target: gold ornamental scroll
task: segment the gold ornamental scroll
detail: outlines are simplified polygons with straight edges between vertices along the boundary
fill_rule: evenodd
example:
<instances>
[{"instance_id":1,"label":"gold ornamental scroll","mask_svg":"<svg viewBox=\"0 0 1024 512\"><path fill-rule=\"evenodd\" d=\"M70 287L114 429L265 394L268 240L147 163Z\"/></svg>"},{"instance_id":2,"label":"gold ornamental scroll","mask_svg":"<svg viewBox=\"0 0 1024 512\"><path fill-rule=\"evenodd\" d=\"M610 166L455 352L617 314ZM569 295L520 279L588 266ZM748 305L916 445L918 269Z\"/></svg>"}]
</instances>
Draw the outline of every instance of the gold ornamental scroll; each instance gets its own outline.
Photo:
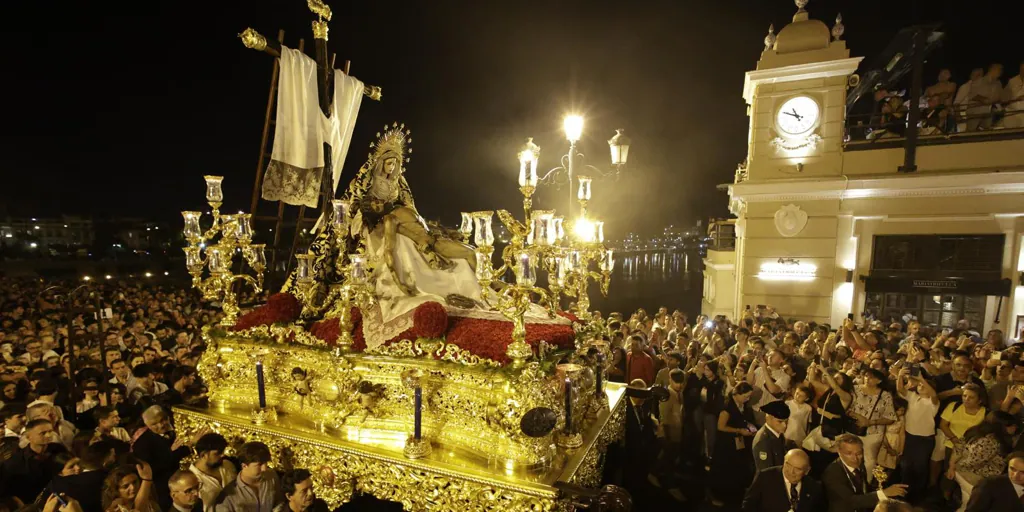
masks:
<instances>
[{"instance_id":1,"label":"gold ornamental scroll","mask_svg":"<svg viewBox=\"0 0 1024 512\"><path fill-rule=\"evenodd\" d=\"M606 448L624 435L624 385L609 382L605 388L608 405L597 407L582 424L583 445L574 449L555 448L557 431L537 440L520 435L518 419L529 400L551 386L526 372L533 385L517 380L506 381L502 371L489 366L434 360L431 354L444 348L424 342L431 350L413 358L361 354L335 355L322 347L307 345L308 333L264 331L246 333L244 338L207 332L209 347L198 368L210 388L210 405L204 408L175 407L173 411L178 435L189 435L206 426L225 436L234 450L247 441L264 441L274 454L273 466L279 470L304 467L312 473L317 494L333 508L349 501L354 493L366 493L385 500L400 502L409 511L441 510L527 512L570 510L570 503L553 485L560 481L591 488L599 486ZM414 421L411 391L401 384L401 373L411 368L418 368L427 376L423 391L423 433L432 445L430 456L413 460L402 454ZM252 420L257 395L254 367L257 356L265 367L267 404L278 413L257 426Z\"/></svg>"}]
</instances>

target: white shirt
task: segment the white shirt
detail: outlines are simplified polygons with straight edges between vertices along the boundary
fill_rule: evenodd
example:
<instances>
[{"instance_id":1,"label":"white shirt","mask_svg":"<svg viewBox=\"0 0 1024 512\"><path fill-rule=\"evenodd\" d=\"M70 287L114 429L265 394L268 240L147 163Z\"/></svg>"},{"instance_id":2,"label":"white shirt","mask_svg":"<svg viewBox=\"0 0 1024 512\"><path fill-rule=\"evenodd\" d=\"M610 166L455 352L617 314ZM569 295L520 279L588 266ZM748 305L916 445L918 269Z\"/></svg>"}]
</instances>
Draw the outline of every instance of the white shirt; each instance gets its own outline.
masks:
<instances>
[{"instance_id":1,"label":"white shirt","mask_svg":"<svg viewBox=\"0 0 1024 512\"><path fill-rule=\"evenodd\" d=\"M11 437L20 438L21 434L15 432L5 427L4 430L4 437Z\"/></svg>"},{"instance_id":2,"label":"white shirt","mask_svg":"<svg viewBox=\"0 0 1024 512\"><path fill-rule=\"evenodd\" d=\"M224 485L234 481L237 477L237 473L232 463L228 460L224 459L219 469L219 480L205 473L192 464L188 469L198 478L200 485L200 497L203 503L203 507L204 511L209 512L213 511L219 495L223 489Z\"/></svg>"},{"instance_id":3,"label":"white shirt","mask_svg":"<svg viewBox=\"0 0 1024 512\"><path fill-rule=\"evenodd\" d=\"M810 404L799 404L793 400L788 400L786 403L790 411L790 416L785 434L785 438L800 445L807 436L807 427L808 419L812 411Z\"/></svg>"},{"instance_id":4,"label":"white shirt","mask_svg":"<svg viewBox=\"0 0 1024 512\"><path fill-rule=\"evenodd\" d=\"M768 391L766 384L766 370L771 370L771 377L775 384L784 392L788 391L790 384L790 376L781 368L772 371L770 367L764 367L758 366L755 372L755 380L754 387L762 391L761 397L754 406L754 411L760 411L760 407L777 399Z\"/></svg>"},{"instance_id":5,"label":"white shirt","mask_svg":"<svg viewBox=\"0 0 1024 512\"><path fill-rule=\"evenodd\" d=\"M907 434L922 437L927 437L934 436L936 432L935 423L935 417L941 404L934 403L930 400L922 397L917 393L912 391L908 391L906 397L908 405L905 417L905 430Z\"/></svg>"},{"instance_id":6,"label":"white shirt","mask_svg":"<svg viewBox=\"0 0 1024 512\"><path fill-rule=\"evenodd\" d=\"M791 497L790 489L793 483L788 480L783 472L785 488L785 492L787 497ZM798 498L802 489L802 480L795 483Z\"/></svg>"},{"instance_id":7,"label":"white shirt","mask_svg":"<svg viewBox=\"0 0 1024 512\"><path fill-rule=\"evenodd\" d=\"M1021 486L1014 483L1013 483L1011 479L1011 483L1019 499L1022 495L1024 495L1024 486Z\"/></svg>"},{"instance_id":8,"label":"white shirt","mask_svg":"<svg viewBox=\"0 0 1024 512\"><path fill-rule=\"evenodd\" d=\"M852 475L854 475L856 471L845 463L841 458L838 459L847 471L847 476L852 486ZM888 501L888 497L884 493L882 490L878 490L877 494L879 501ZM866 488L871 489L866 480L864 484ZM865 479L868 477L865 475Z\"/></svg>"}]
</instances>

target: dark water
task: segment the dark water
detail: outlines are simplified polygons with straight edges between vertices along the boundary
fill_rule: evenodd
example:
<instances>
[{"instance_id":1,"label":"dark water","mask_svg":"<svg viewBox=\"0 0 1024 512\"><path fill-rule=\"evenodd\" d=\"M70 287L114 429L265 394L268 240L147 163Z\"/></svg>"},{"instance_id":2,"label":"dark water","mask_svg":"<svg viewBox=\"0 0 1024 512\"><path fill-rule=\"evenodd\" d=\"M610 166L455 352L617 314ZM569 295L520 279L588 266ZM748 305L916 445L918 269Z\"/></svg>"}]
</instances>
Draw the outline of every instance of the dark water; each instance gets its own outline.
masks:
<instances>
[{"instance_id":1,"label":"dark water","mask_svg":"<svg viewBox=\"0 0 1024 512\"><path fill-rule=\"evenodd\" d=\"M616 254L616 266L607 298L602 297L597 287L591 287L591 309L598 310L605 314L616 310L627 316L641 306L651 313L655 312L663 305L671 311L678 309L687 314L691 320L700 312L703 283L701 258L697 250L690 251L627 253Z\"/></svg>"}]
</instances>

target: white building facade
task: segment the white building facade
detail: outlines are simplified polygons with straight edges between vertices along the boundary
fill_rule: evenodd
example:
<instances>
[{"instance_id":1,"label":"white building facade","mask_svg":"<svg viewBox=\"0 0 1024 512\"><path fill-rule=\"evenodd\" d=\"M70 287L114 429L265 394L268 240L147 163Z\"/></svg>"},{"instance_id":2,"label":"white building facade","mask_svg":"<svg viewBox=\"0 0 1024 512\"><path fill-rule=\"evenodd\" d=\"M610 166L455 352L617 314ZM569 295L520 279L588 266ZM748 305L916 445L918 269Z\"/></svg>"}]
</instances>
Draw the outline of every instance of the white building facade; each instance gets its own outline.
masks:
<instances>
[{"instance_id":1,"label":"white building facade","mask_svg":"<svg viewBox=\"0 0 1024 512\"><path fill-rule=\"evenodd\" d=\"M914 317L929 325L949 327L964 319L977 330L1002 329L1008 338L1018 338L1024 325L1024 260L1021 253L1024 230L1024 131L1011 129L922 138L916 150L916 172L899 173L905 155L903 139L848 141L846 100L848 88L856 82L861 58L853 57L833 30L801 9L774 40L768 39L756 70L746 73L743 91L750 119L747 159L729 188L730 210L735 216L736 243L733 250L710 250L705 261L704 313L737 317L747 306L770 305L785 317L838 325L848 314L885 320Z\"/></svg>"}]
</instances>

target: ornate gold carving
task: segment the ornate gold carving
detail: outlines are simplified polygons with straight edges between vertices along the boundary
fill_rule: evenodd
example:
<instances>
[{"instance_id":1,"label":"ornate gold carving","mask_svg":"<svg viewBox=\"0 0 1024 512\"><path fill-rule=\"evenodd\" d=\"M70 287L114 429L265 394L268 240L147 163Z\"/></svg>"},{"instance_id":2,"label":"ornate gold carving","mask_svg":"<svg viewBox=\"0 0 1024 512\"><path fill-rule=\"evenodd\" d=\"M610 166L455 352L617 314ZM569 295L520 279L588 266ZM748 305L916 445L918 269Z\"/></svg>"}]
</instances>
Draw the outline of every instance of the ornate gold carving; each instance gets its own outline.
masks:
<instances>
[{"instance_id":1,"label":"ornate gold carving","mask_svg":"<svg viewBox=\"0 0 1024 512\"><path fill-rule=\"evenodd\" d=\"M382 91L381 87L377 86L364 86L364 94L372 100L376 101L380 101L382 97Z\"/></svg>"},{"instance_id":2,"label":"ornate gold carving","mask_svg":"<svg viewBox=\"0 0 1024 512\"><path fill-rule=\"evenodd\" d=\"M267 46L267 41L265 37L252 28L246 28L239 36L242 42L245 47L259 51L264 51Z\"/></svg>"},{"instance_id":3,"label":"ornate gold carving","mask_svg":"<svg viewBox=\"0 0 1024 512\"><path fill-rule=\"evenodd\" d=\"M414 437L410 436L406 441L403 451L404 456L409 459L421 459L431 455L432 449L430 442L427 438L415 439Z\"/></svg>"},{"instance_id":4,"label":"ornate gold carving","mask_svg":"<svg viewBox=\"0 0 1024 512\"><path fill-rule=\"evenodd\" d=\"M539 407L560 411L562 406L560 381L540 363L527 363L517 370L497 367L497 363L473 357L452 344L445 345L441 340L421 339L389 346L403 357L368 354L334 355L298 326L264 326L237 334L209 328L204 331L209 347L198 368L210 388L210 408L203 410L175 408L176 427L183 436L209 424L236 446L247 440L261 440L272 447L277 468L303 467L311 470L318 494L335 507L349 500L355 491L402 503L411 510L495 510L524 511L564 510L567 505L551 485L560 480L590 485L598 483L605 446L621 438L624 428L622 385L608 383L610 407L591 415L589 408L602 406L594 398L593 382L583 377L573 405L575 421L581 421L582 446L566 453L556 447L552 434L532 439L521 431L521 421L526 412ZM406 459L407 440L413 429L413 391L402 383L417 374L422 388L422 445L409 447L418 459ZM256 411L261 423L253 424L256 399L254 357L259 354L264 365L268 411ZM431 454L421 453L431 445Z\"/></svg>"},{"instance_id":5,"label":"ornate gold carving","mask_svg":"<svg viewBox=\"0 0 1024 512\"><path fill-rule=\"evenodd\" d=\"M322 20L316 20L312 22L312 31L315 39L319 39L324 41L328 41L328 31L329 31L327 22Z\"/></svg>"},{"instance_id":6,"label":"ornate gold carving","mask_svg":"<svg viewBox=\"0 0 1024 512\"><path fill-rule=\"evenodd\" d=\"M307 0L307 5L310 11L318 16L321 20L330 21L332 17L332 12L329 6L321 0Z\"/></svg>"}]
</instances>

